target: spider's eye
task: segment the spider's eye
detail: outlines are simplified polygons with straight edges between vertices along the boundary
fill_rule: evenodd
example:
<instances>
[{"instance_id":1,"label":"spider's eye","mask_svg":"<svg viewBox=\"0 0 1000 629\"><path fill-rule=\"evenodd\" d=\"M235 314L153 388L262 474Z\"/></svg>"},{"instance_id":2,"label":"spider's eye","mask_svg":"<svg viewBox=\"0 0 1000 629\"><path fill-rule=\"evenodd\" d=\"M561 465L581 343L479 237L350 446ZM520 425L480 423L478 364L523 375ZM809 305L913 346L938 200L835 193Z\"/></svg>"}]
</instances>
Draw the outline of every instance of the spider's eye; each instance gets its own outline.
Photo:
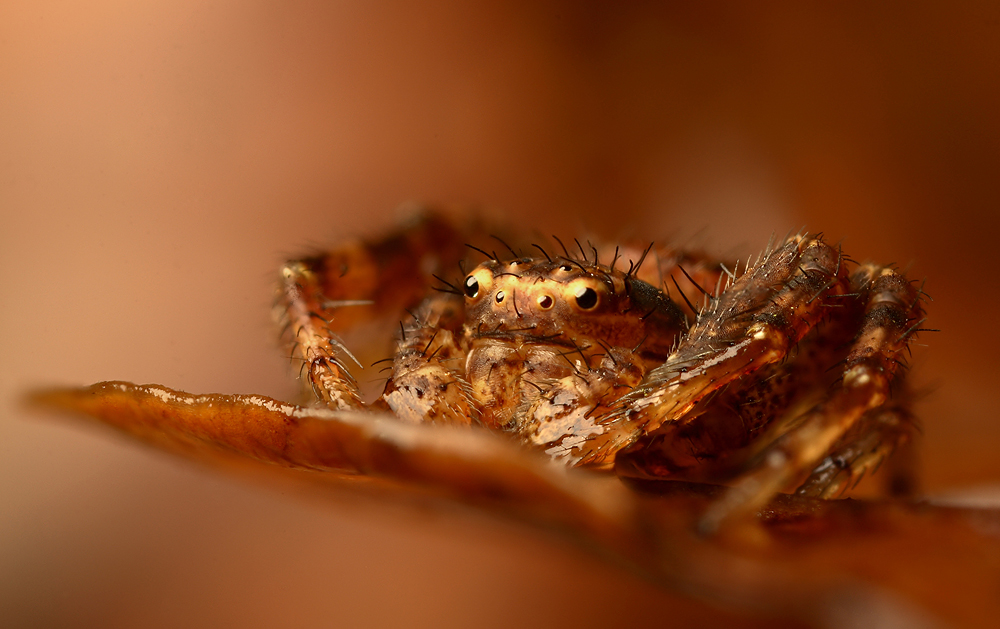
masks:
<instances>
[{"instance_id":1,"label":"spider's eye","mask_svg":"<svg viewBox=\"0 0 1000 629\"><path fill-rule=\"evenodd\" d=\"M495 299L498 304L503 302L505 295L504 291L500 290L496 293Z\"/></svg>"},{"instance_id":2,"label":"spider's eye","mask_svg":"<svg viewBox=\"0 0 1000 629\"><path fill-rule=\"evenodd\" d=\"M537 302L538 306L543 310L551 309L554 304L553 298L549 295L542 295L538 297Z\"/></svg>"},{"instance_id":3,"label":"spider's eye","mask_svg":"<svg viewBox=\"0 0 1000 629\"><path fill-rule=\"evenodd\" d=\"M466 279L463 286L464 288L465 295L470 298L474 298L478 295L480 287L478 282L475 277L470 275Z\"/></svg>"},{"instance_id":4,"label":"spider's eye","mask_svg":"<svg viewBox=\"0 0 1000 629\"><path fill-rule=\"evenodd\" d=\"M564 265L560 265L559 270L563 271L564 272L569 272L573 270L573 267L567 264L562 264Z\"/></svg>"},{"instance_id":5,"label":"spider's eye","mask_svg":"<svg viewBox=\"0 0 1000 629\"><path fill-rule=\"evenodd\" d=\"M574 293L574 295L578 307L584 310L590 310L596 307L598 300L598 293L592 288L584 286L579 286Z\"/></svg>"}]
</instances>

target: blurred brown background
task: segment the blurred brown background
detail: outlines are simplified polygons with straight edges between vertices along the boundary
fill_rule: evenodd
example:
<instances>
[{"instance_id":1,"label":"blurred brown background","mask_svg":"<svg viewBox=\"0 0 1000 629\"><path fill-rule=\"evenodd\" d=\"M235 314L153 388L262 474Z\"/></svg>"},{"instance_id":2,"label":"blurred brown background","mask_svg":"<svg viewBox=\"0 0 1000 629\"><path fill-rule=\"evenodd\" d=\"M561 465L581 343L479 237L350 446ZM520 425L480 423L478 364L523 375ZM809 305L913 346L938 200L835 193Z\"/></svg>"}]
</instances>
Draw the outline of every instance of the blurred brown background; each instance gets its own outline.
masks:
<instances>
[{"instance_id":1,"label":"blurred brown background","mask_svg":"<svg viewBox=\"0 0 1000 629\"><path fill-rule=\"evenodd\" d=\"M915 354L914 382L931 390L918 409L925 422L923 482L934 493L976 491L1000 480L995 265L1000 193L1000 11L995 3L838 4L832 8L721 3L696 8L571 2L291 3L172 1L168 2L7 2L0 6L0 486L0 615L8 626L179 626L385 626L402 619L422 626L597 626L718 618L545 536L478 518L329 503L247 484L144 449L98 429L32 416L15 405L27 387L124 379L202 392L256 392L290 399L296 388L268 318L277 264L307 247L391 226L400 202L415 200L484 207L544 232L677 237L735 257L757 252L770 235L805 226L839 240L854 258L897 262L928 282L932 328ZM606 603L579 607L581 597Z\"/></svg>"}]
</instances>

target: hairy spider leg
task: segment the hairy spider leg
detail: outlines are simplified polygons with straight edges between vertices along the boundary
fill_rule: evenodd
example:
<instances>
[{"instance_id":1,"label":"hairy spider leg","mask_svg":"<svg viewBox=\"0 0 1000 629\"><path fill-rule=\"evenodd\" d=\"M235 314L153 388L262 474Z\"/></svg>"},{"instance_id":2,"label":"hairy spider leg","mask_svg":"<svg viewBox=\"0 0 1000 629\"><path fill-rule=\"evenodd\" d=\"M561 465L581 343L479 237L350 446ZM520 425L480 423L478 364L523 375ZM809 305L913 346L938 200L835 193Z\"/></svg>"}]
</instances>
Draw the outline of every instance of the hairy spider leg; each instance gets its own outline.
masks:
<instances>
[{"instance_id":1,"label":"hairy spider leg","mask_svg":"<svg viewBox=\"0 0 1000 629\"><path fill-rule=\"evenodd\" d=\"M316 399L331 409L342 410L360 409L364 406L357 383L346 366L344 356L351 356L343 343L332 330L333 308L325 305L325 298L322 293L320 276L308 259L286 263L281 270L282 282L279 307L290 331L293 353L303 361L304 379L311 387Z\"/></svg>"},{"instance_id":2,"label":"hairy spider leg","mask_svg":"<svg viewBox=\"0 0 1000 629\"><path fill-rule=\"evenodd\" d=\"M615 472L622 477L650 480L677 480L718 483L737 477L751 467L774 441L793 428L803 416L826 397L831 383L822 377L825 365L839 366L843 357L826 361L837 342L843 339L838 333L818 335L816 329L800 345L792 359L761 369L759 380L744 388L732 385L709 403L708 408L693 421L668 423L615 457ZM897 497L913 496L916 490L916 460L912 445L919 426L910 409L912 398L898 374L893 383L893 397L890 402L863 415L837 443L796 492L800 495L826 499L839 497L859 483L865 475L886 467L881 474L885 494Z\"/></svg>"},{"instance_id":3,"label":"hairy spider leg","mask_svg":"<svg viewBox=\"0 0 1000 629\"><path fill-rule=\"evenodd\" d=\"M292 355L303 361L302 379L321 403L332 409L356 409L364 407L358 385L347 366L355 360L337 333L360 325L396 325L408 308L414 308L438 281L434 275L454 273L465 252L464 241L478 230L473 226L457 227L437 213L428 213L384 238L370 242L355 241L323 254L286 263L283 267L275 309L276 318L283 324L283 335L292 347Z\"/></svg>"},{"instance_id":4,"label":"hairy spider leg","mask_svg":"<svg viewBox=\"0 0 1000 629\"><path fill-rule=\"evenodd\" d=\"M829 367L838 365L846 356L847 349L860 324L863 314L855 299L844 296L844 306L836 309L837 315L819 323L800 341L784 360L762 368L751 378L742 379L707 397L682 421L667 422L615 457L615 470L621 476L648 480L663 479L718 483L735 477L746 470L757 455L794 425L795 420L824 399L835 375Z\"/></svg>"},{"instance_id":5,"label":"hairy spider leg","mask_svg":"<svg viewBox=\"0 0 1000 629\"><path fill-rule=\"evenodd\" d=\"M847 293L848 279L840 252L817 237L794 236L774 251L766 252L753 268L737 279L718 297L712 299L676 349L661 366L652 370L640 385L620 399L616 409L601 419L606 431L597 438L602 443L585 462L605 466L612 464L616 453L664 424L683 419L706 397L730 384L786 357L794 345L825 316L838 297Z\"/></svg>"},{"instance_id":6,"label":"hairy spider leg","mask_svg":"<svg viewBox=\"0 0 1000 629\"><path fill-rule=\"evenodd\" d=\"M751 515L778 493L792 488L809 469L823 473L824 460L834 447L863 416L886 403L890 396L890 385L901 364L897 357L908 345L924 318L919 291L894 269L866 263L851 276L852 291L859 293L865 306L865 314L860 330L845 360L842 379L826 400L808 413L795 428L776 441L766 452L756 467L746 474L718 501L707 510L698 527L705 532L716 531L724 522ZM889 431L891 413L880 423L873 415L868 432ZM823 485L818 478L815 483L806 480L807 491L820 491ZM853 443L862 447L863 435Z\"/></svg>"}]
</instances>

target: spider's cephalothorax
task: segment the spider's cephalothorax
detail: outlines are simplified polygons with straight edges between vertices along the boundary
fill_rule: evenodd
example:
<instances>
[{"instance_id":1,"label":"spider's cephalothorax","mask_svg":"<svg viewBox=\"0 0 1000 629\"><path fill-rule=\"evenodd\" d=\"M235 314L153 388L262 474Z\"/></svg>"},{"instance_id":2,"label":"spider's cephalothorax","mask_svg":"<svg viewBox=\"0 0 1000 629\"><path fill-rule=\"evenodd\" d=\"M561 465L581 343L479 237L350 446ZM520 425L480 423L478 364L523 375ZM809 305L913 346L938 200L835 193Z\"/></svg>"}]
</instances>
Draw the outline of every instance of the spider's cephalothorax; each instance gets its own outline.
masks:
<instances>
[{"instance_id":1,"label":"spider's cephalothorax","mask_svg":"<svg viewBox=\"0 0 1000 629\"><path fill-rule=\"evenodd\" d=\"M591 249L591 254L552 256L529 257L513 248L507 261L493 253L461 279L440 289L440 277L459 261L443 254L469 235L433 216L381 243L352 248L351 265L336 278L326 271L339 253L286 266L280 311L294 331L295 351L303 359L306 378L320 401L333 408L365 408L341 357L349 354L335 335L338 307L327 298L393 301L404 317L387 386L374 405L407 422L479 425L511 435L571 465L618 469L621 475L716 480L743 476L721 513L756 507L776 492L796 486L810 495L833 496L909 438L911 426L904 397L889 401L890 385L901 363L899 357L922 322L921 293L893 268L868 263L849 270L847 257L817 236L797 235L765 250L754 262L729 266L666 247ZM412 278L406 283L379 274L401 256L409 260ZM440 291L407 304L400 296L414 294L413 281ZM346 294L343 286L360 288L351 275L369 279L366 288ZM396 249L386 258L384 242L391 241Z\"/></svg>"},{"instance_id":2,"label":"spider's cephalothorax","mask_svg":"<svg viewBox=\"0 0 1000 629\"><path fill-rule=\"evenodd\" d=\"M563 437L601 430L592 419L639 382L652 367L663 363L686 326L683 312L660 291L629 273L586 260L521 258L506 262L490 260L479 265L462 283L466 317L463 333L468 354L464 372L485 425L520 434L535 444L547 445Z\"/></svg>"}]
</instances>

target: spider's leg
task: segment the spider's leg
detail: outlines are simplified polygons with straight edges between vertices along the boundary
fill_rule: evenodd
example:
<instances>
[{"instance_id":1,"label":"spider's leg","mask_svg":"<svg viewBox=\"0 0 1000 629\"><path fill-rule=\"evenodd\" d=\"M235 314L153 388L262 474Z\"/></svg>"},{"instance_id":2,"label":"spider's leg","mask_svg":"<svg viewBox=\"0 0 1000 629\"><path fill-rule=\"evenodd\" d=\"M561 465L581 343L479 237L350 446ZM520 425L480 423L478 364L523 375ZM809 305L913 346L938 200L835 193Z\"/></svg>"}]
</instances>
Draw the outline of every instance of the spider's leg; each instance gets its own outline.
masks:
<instances>
[{"instance_id":1,"label":"spider's leg","mask_svg":"<svg viewBox=\"0 0 1000 629\"><path fill-rule=\"evenodd\" d=\"M385 328L386 339L407 308L415 306L437 282L434 275L453 272L465 251L464 242L470 230L458 229L440 215L427 214L417 218L412 224L380 240L372 242L352 242L321 255L288 262L284 265L275 310L276 318L283 324L284 336L291 342L293 356L303 360L303 377L319 400L333 409L350 409L363 407L357 384L347 368L354 359L337 333L357 325Z\"/></svg>"},{"instance_id":2,"label":"spider's leg","mask_svg":"<svg viewBox=\"0 0 1000 629\"><path fill-rule=\"evenodd\" d=\"M425 300L401 327L392 366L392 374L377 405L386 407L402 420L412 423L435 423L469 425L478 419L479 412L470 387L464 376L464 360L467 352L461 346L460 330L464 314L462 297L443 293Z\"/></svg>"},{"instance_id":3,"label":"spider's leg","mask_svg":"<svg viewBox=\"0 0 1000 629\"><path fill-rule=\"evenodd\" d=\"M605 459L667 422L683 418L711 393L784 358L790 350L829 310L848 289L848 281L839 251L817 238L797 235L764 257L702 311L696 323L663 365L652 370L638 387L620 399L616 409L601 419L606 431L600 437Z\"/></svg>"},{"instance_id":4,"label":"spider's leg","mask_svg":"<svg viewBox=\"0 0 1000 629\"><path fill-rule=\"evenodd\" d=\"M833 381L827 367L842 360L846 354L846 348L857 329L861 313L854 314L857 308L852 308L847 317L824 322L814 328L783 361L763 367L754 376L732 384L701 404L696 419L685 418L683 422L667 422L632 447L618 454L615 459L615 470L621 476L648 479L665 478L717 483L741 474L769 444L793 427L797 419L824 399Z\"/></svg>"},{"instance_id":5,"label":"spider's leg","mask_svg":"<svg viewBox=\"0 0 1000 629\"><path fill-rule=\"evenodd\" d=\"M890 394L890 384L900 365L896 357L906 349L923 316L919 292L903 276L892 269L868 264L858 268L850 282L864 300L865 312L860 331L853 343L844 364L843 378L825 401L807 413L797 427L781 437L765 452L759 463L739 480L704 516L700 525L703 531L715 531L724 521L751 514L771 499L776 493L794 486L808 470L814 469L861 417L885 404Z\"/></svg>"},{"instance_id":6,"label":"spider's leg","mask_svg":"<svg viewBox=\"0 0 1000 629\"><path fill-rule=\"evenodd\" d=\"M325 299L321 290L320 276L309 260L286 263L282 269L282 282L279 306L290 333L294 354L303 360L304 377L311 386L316 398L332 409L344 410L359 409L364 406L357 383L345 365L344 357L351 356L343 343L331 328L334 308L324 305Z\"/></svg>"},{"instance_id":7,"label":"spider's leg","mask_svg":"<svg viewBox=\"0 0 1000 629\"><path fill-rule=\"evenodd\" d=\"M887 404L863 415L834 448L830 454L822 459L796 493L807 497L835 498L860 481L866 472L873 472L891 455L899 448L909 443L916 428L915 420L904 407L896 404ZM908 488L912 487L912 482L896 477L892 485L904 485ZM890 491L900 492L891 486Z\"/></svg>"}]
</instances>

